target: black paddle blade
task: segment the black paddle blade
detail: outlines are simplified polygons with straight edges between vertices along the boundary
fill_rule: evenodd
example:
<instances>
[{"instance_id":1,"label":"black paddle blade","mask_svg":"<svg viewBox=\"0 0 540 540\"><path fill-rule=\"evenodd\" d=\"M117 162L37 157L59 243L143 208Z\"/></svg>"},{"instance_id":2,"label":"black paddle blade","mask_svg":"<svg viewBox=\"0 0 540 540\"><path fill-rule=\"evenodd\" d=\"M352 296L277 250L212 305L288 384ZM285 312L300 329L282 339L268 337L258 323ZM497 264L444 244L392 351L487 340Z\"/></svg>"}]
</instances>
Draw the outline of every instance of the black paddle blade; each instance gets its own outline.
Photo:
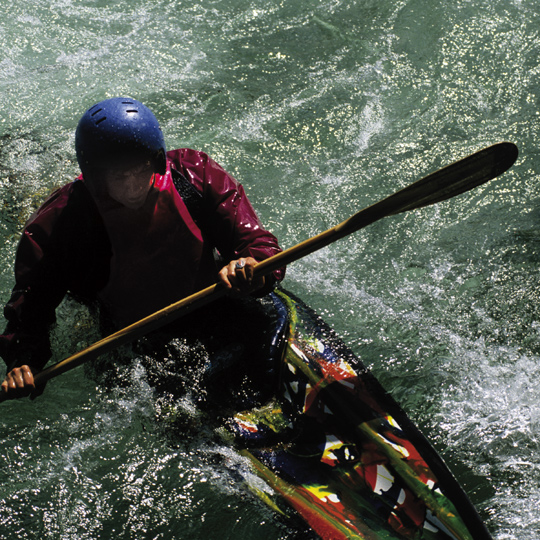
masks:
<instances>
[{"instance_id":1,"label":"black paddle blade","mask_svg":"<svg viewBox=\"0 0 540 540\"><path fill-rule=\"evenodd\" d=\"M518 149L515 144L508 142L502 142L486 148L441 169L397 192L385 200L395 205L395 209L386 215L392 215L434 204L449 199L474 188L502 174L512 166L518 157ZM401 199L404 204L399 204Z\"/></svg>"},{"instance_id":2,"label":"black paddle blade","mask_svg":"<svg viewBox=\"0 0 540 540\"><path fill-rule=\"evenodd\" d=\"M341 238L385 217L420 208L449 199L472 189L496 177L509 169L516 160L518 155L518 148L511 142L501 142L474 153L425 177L378 202L362 210L333 229L331 241Z\"/></svg>"}]
</instances>

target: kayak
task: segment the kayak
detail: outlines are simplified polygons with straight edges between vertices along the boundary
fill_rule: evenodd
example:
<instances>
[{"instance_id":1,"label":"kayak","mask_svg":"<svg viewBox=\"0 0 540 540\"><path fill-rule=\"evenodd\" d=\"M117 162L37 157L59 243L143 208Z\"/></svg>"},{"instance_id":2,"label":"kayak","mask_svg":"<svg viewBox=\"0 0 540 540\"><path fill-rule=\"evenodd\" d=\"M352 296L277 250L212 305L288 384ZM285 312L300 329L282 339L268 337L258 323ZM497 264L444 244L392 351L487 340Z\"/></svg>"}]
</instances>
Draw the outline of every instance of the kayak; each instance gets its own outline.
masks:
<instances>
[{"instance_id":1,"label":"kayak","mask_svg":"<svg viewBox=\"0 0 540 540\"><path fill-rule=\"evenodd\" d=\"M325 540L354 539L416 539L491 540L490 534L464 491L436 451L390 395L383 388L374 376L321 318L298 298L281 289L271 294L279 318L272 347L280 357L279 391L261 406L236 413L229 418L226 424L242 454L248 461L253 472L265 482L268 489L251 488L275 510L285 515L298 514L319 537Z\"/></svg>"}]
</instances>

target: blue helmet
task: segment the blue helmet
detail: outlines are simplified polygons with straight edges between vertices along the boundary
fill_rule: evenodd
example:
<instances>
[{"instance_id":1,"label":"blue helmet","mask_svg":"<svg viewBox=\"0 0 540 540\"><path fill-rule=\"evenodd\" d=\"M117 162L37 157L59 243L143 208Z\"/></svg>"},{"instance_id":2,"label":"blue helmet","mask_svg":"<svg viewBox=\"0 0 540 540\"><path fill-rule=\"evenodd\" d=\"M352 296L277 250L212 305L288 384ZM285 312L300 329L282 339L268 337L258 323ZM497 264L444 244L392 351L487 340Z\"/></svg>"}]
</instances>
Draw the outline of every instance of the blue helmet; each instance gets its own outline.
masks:
<instances>
[{"instance_id":1,"label":"blue helmet","mask_svg":"<svg viewBox=\"0 0 540 540\"><path fill-rule=\"evenodd\" d=\"M166 149L163 135L156 117L147 107L140 102L131 98L116 97L99 102L88 110L79 121L76 132L75 143L77 159L82 172L98 169L107 168L123 159L133 157L150 159L154 167L154 172L164 175L166 168Z\"/></svg>"}]
</instances>

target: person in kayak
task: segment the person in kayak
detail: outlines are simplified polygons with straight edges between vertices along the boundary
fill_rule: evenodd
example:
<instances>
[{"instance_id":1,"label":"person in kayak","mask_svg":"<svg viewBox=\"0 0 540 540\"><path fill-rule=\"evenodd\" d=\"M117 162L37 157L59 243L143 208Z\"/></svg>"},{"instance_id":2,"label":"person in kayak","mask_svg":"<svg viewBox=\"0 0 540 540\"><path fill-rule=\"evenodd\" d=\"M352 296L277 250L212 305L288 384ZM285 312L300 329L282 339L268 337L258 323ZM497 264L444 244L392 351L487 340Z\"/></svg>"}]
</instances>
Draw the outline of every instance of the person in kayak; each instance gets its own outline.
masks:
<instances>
[{"instance_id":1,"label":"person in kayak","mask_svg":"<svg viewBox=\"0 0 540 540\"><path fill-rule=\"evenodd\" d=\"M241 185L205 153L185 148L167 152L159 122L146 106L134 99L119 97L97 103L82 116L77 127L75 140L77 159L82 173L77 179L54 192L27 222L18 246L15 264L15 287L4 311L8 324L0 340L0 353L7 365L7 375L1 386L7 397L14 398L40 393L34 384L33 374L42 369L52 355L48 331L55 320L55 311L67 292L83 300L96 301L115 328L121 328L216 282L220 282L233 297L248 295L264 296L285 276L283 268L264 278L254 278L253 269L256 263L281 251L275 236L263 228Z\"/></svg>"}]
</instances>

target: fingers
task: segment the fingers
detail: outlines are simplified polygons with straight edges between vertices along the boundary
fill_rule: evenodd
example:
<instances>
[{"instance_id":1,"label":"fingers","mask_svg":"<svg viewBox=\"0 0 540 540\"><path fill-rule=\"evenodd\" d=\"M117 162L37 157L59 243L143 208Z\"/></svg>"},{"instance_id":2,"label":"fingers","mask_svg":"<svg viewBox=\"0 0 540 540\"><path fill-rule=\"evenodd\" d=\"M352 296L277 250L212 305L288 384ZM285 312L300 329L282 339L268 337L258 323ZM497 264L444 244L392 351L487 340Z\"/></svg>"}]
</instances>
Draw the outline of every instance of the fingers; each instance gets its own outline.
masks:
<instances>
[{"instance_id":1,"label":"fingers","mask_svg":"<svg viewBox=\"0 0 540 540\"><path fill-rule=\"evenodd\" d=\"M264 278L254 278L254 269L257 261L250 257L246 258L240 258L236 260L232 260L229 264L223 267L219 273L219 279L231 293L236 296L247 294L261 287L264 283Z\"/></svg>"},{"instance_id":2,"label":"fingers","mask_svg":"<svg viewBox=\"0 0 540 540\"><path fill-rule=\"evenodd\" d=\"M219 273L220 279L228 289L240 289L245 287L248 283L248 276L253 276L253 271L249 272L249 266L246 258L239 258L241 259L229 261L228 265L223 267Z\"/></svg>"},{"instance_id":3,"label":"fingers","mask_svg":"<svg viewBox=\"0 0 540 540\"><path fill-rule=\"evenodd\" d=\"M256 263L252 258L248 263L248 259L241 258L236 261L232 261L230 264L232 267L232 273L231 278L234 285L241 289L249 289L252 283L254 271L254 267Z\"/></svg>"},{"instance_id":4,"label":"fingers","mask_svg":"<svg viewBox=\"0 0 540 540\"><path fill-rule=\"evenodd\" d=\"M23 364L23 366L15 368L9 372L1 385L2 392L6 393L6 398L10 399L22 397L30 395L35 388L35 386L33 374L29 366Z\"/></svg>"}]
</instances>

